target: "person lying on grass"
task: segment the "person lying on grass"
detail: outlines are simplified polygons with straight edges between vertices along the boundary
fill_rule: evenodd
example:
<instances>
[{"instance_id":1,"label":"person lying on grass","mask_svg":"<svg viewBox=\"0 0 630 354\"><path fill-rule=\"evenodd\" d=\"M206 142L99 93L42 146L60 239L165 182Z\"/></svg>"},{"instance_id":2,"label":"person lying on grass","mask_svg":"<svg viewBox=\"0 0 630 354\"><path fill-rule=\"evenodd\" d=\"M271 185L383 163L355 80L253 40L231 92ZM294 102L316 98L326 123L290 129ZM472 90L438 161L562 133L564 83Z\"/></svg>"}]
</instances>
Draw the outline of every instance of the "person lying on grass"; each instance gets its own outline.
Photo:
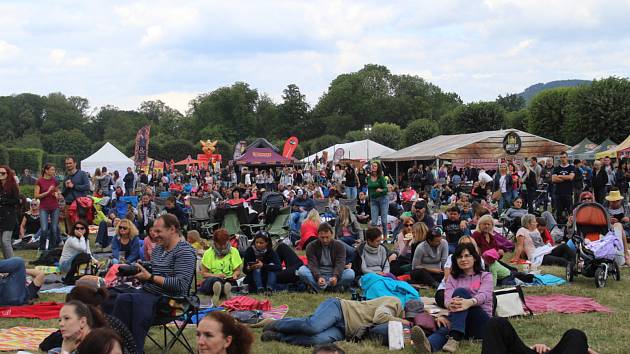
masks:
<instances>
[{"instance_id":1,"label":"person lying on grass","mask_svg":"<svg viewBox=\"0 0 630 354\"><path fill-rule=\"evenodd\" d=\"M44 272L34 269L26 269L25 264L23 259L19 257L14 257L0 261L0 306L17 306L30 303L38 296L38 292L44 281ZM26 285L26 276L32 276L32 282Z\"/></svg>"}]
</instances>

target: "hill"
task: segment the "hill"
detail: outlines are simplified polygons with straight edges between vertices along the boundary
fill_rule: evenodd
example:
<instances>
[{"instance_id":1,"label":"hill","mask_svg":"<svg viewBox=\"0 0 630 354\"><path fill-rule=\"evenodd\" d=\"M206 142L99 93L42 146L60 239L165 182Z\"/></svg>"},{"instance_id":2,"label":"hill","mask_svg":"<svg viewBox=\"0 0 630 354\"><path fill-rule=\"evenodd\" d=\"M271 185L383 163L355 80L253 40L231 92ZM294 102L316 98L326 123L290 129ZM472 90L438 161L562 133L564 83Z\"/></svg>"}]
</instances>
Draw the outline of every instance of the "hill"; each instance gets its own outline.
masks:
<instances>
[{"instance_id":1,"label":"hill","mask_svg":"<svg viewBox=\"0 0 630 354\"><path fill-rule=\"evenodd\" d=\"M524 92L517 94L525 99L528 104L534 96L540 92L549 89L560 87L572 87L591 83L591 80L579 80L575 79L573 80L559 80L553 81L546 83L538 83L528 87L523 91Z\"/></svg>"}]
</instances>

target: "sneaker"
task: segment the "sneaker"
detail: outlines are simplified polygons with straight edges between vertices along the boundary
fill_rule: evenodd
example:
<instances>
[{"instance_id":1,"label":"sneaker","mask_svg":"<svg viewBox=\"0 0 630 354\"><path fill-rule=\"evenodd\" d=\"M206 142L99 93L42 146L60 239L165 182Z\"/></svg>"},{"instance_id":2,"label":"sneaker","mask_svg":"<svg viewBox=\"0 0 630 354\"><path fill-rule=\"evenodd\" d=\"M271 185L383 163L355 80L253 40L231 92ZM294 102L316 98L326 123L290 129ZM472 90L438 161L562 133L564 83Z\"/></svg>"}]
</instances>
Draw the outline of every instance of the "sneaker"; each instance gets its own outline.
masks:
<instances>
[{"instance_id":1,"label":"sneaker","mask_svg":"<svg viewBox=\"0 0 630 354\"><path fill-rule=\"evenodd\" d=\"M414 348L416 348L416 353L431 353L431 346L423 330L418 326L414 326L411 330L411 339L413 343Z\"/></svg>"},{"instance_id":2,"label":"sneaker","mask_svg":"<svg viewBox=\"0 0 630 354\"><path fill-rule=\"evenodd\" d=\"M231 290L232 290L232 286L231 283L227 282L226 282L223 287L223 291L225 298L225 300L227 300L231 299L232 295Z\"/></svg>"},{"instance_id":3,"label":"sneaker","mask_svg":"<svg viewBox=\"0 0 630 354\"><path fill-rule=\"evenodd\" d=\"M273 331L263 331L262 335L261 336L261 341L265 342L270 341L275 341L279 340L280 333Z\"/></svg>"},{"instance_id":4,"label":"sneaker","mask_svg":"<svg viewBox=\"0 0 630 354\"><path fill-rule=\"evenodd\" d=\"M212 291L213 295L212 296L212 302L213 306L219 306L219 301L221 294L221 283L217 281L217 282L214 283L212 287Z\"/></svg>"},{"instance_id":5,"label":"sneaker","mask_svg":"<svg viewBox=\"0 0 630 354\"><path fill-rule=\"evenodd\" d=\"M452 338L449 338L446 344L443 346L442 351L446 352L450 352L453 353L457 351L459 343L460 342Z\"/></svg>"},{"instance_id":6,"label":"sneaker","mask_svg":"<svg viewBox=\"0 0 630 354\"><path fill-rule=\"evenodd\" d=\"M264 322L263 328L263 332L269 331L273 331L275 330L276 320L269 318L264 319L258 323L262 323Z\"/></svg>"}]
</instances>

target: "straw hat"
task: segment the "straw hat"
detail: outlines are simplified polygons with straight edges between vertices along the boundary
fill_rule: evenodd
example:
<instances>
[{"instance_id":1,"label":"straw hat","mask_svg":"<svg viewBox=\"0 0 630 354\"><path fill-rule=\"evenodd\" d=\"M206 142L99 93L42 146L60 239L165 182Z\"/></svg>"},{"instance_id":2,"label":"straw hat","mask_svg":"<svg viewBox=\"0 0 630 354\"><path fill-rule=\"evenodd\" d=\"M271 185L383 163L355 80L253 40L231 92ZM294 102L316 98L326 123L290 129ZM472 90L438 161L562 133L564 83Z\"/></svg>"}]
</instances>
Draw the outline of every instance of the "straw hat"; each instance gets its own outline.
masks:
<instances>
[{"instance_id":1,"label":"straw hat","mask_svg":"<svg viewBox=\"0 0 630 354\"><path fill-rule=\"evenodd\" d=\"M608 195L604 198L608 201L612 202L617 201L625 199L624 198L618 190L612 190L614 191L610 191Z\"/></svg>"}]
</instances>

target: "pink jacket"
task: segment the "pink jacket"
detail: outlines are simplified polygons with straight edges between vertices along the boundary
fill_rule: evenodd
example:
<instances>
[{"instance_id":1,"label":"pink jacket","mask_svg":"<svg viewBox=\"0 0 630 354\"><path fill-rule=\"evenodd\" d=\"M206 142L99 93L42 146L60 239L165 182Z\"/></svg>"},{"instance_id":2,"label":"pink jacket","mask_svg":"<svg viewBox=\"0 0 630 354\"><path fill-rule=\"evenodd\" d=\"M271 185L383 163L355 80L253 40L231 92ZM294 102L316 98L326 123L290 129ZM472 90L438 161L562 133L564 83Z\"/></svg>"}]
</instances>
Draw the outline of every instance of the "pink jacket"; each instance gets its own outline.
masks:
<instances>
[{"instance_id":1,"label":"pink jacket","mask_svg":"<svg viewBox=\"0 0 630 354\"><path fill-rule=\"evenodd\" d=\"M454 290L458 288L462 288L466 289L471 293L472 297L476 299L479 306L492 318L493 298L493 278L491 273L487 272L482 272L482 273L470 276L462 275L457 278L451 276L447 279L445 287L445 304L447 304L451 301Z\"/></svg>"}]
</instances>

